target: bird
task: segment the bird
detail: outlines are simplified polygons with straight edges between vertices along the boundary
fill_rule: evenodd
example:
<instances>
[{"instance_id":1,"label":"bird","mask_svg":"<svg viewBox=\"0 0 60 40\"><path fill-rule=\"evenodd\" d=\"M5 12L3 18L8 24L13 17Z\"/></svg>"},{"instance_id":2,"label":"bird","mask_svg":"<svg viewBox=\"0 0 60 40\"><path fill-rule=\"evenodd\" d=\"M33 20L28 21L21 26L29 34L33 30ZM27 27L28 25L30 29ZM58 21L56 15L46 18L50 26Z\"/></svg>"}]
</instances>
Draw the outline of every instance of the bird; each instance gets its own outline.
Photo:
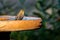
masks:
<instances>
[{"instance_id":1,"label":"bird","mask_svg":"<svg viewBox=\"0 0 60 40\"><path fill-rule=\"evenodd\" d=\"M24 16L24 10L22 8L17 15L16 18L16 20L22 20Z\"/></svg>"}]
</instances>

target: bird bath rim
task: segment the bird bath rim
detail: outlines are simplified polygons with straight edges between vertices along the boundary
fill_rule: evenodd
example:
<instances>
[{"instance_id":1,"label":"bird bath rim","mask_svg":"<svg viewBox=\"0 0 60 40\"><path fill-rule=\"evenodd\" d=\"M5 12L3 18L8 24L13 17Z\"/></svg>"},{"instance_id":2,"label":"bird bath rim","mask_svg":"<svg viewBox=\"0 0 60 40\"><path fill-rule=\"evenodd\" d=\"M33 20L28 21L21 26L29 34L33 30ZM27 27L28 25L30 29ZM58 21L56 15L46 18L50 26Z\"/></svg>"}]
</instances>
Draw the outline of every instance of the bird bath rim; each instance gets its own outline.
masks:
<instances>
[{"instance_id":1,"label":"bird bath rim","mask_svg":"<svg viewBox=\"0 0 60 40\"><path fill-rule=\"evenodd\" d=\"M12 18L13 20L8 20L8 21L7 20L0 21L0 26L1 26L0 28L0 33L1 31L21 31L21 30L32 30L32 29L40 28L39 25L41 25L41 22L42 21L41 18L38 18L38 17L26 17L26 16L23 18L23 20L15 20L15 18L16 16L15 16L12 18L12 16L9 16L9 17L6 16L0 16L1 19L2 17L9 18L9 19ZM2 27L3 24L3 27ZM11 17L9 18L9 17ZM25 18L27 18L25 19ZM14 19L13 19L14 18ZM34 18L34 19L33 19Z\"/></svg>"}]
</instances>

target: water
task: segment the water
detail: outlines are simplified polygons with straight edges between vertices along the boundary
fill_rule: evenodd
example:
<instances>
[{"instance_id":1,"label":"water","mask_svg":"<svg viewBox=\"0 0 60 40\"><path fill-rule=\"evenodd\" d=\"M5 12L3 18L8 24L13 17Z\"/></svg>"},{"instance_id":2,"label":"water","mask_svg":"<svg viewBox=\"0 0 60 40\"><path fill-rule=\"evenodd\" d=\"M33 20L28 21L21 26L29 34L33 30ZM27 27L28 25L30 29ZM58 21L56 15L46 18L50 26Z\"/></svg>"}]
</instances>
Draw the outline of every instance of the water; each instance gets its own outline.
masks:
<instances>
[{"instance_id":1,"label":"water","mask_svg":"<svg viewBox=\"0 0 60 40\"><path fill-rule=\"evenodd\" d=\"M16 20L16 16L0 16L0 18L7 18L7 20ZM24 16L22 20L34 20L39 19L41 18L35 17L28 17Z\"/></svg>"}]
</instances>

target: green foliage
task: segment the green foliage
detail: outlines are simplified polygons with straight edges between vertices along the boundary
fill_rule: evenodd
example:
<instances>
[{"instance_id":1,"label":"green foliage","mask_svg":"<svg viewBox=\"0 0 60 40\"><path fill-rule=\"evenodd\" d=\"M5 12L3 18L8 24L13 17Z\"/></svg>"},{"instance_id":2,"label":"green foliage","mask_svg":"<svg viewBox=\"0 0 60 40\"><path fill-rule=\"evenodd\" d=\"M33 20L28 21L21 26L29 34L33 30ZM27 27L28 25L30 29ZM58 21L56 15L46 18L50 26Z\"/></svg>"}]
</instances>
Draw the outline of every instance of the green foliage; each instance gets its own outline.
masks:
<instances>
[{"instance_id":1,"label":"green foliage","mask_svg":"<svg viewBox=\"0 0 60 40\"><path fill-rule=\"evenodd\" d=\"M25 0L19 0L22 5L24 5Z\"/></svg>"},{"instance_id":2,"label":"green foliage","mask_svg":"<svg viewBox=\"0 0 60 40\"><path fill-rule=\"evenodd\" d=\"M53 2L57 0L52 1L52 4L51 5L50 4L44 8L44 5L43 2L40 1L38 1L38 4L36 5L36 8L40 11L40 13L36 13L35 11L34 14L37 15L38 17L41 17L43 21L42 21L42 27L47 30L46 31L44 30L45 31L44 34L42 34L43 35L43 37L41 35L42 39L41 40L60 40L59 36L60 37L60 30L59 29L60 29L60 25L59 24L60 24L60 21L57 20L58 18L60 18L60 16L59 15L60 13L56 12L56 10L58 10L59 11L59 9L56 9L57 6L55 5L56 2ZM49 8L52 8L52 14L50 15L49 14L44 15L46 13L47 7ZM46 17L48 15L48 18ZM48 28L48 27L51 27L51 28ZM40 9L39 7L41 7ZM46 23L48 23L47 25ZM45 38L43 39L43 37ZM40 4L40 5L37 5ZM52 28L54 28L52 29ZM48 31L46 32L46 31ZM49 32L47 33L47 32ZM60 2L59 2L60 3ZM50 6L49 6L50 5ZM59 5L58 5L59 6ZM46 9L45 8L46 8ZM44 12L45 12L45 13ZM60 19L59 19L60 20ZM40 31L41 32L41 31ZM45 33L46 33L46 34ZM45 37L44 36L45 36Z\"/></svg>"},{"instance_id":3,"label":"green foliage","mask_svg":"<svg viewBox=\"0 0 60 40\"><path fill-rule=\"evenodd\" d=\"M0 15L6 15L11 14L14 10L12 7L17 3L10 4L10 2L5 0L0 0L0 4L2 4L0 6L2 6L2 8L0 8ZM5 1L7 2L4 2Z\"/></svg>"}]
</instances>

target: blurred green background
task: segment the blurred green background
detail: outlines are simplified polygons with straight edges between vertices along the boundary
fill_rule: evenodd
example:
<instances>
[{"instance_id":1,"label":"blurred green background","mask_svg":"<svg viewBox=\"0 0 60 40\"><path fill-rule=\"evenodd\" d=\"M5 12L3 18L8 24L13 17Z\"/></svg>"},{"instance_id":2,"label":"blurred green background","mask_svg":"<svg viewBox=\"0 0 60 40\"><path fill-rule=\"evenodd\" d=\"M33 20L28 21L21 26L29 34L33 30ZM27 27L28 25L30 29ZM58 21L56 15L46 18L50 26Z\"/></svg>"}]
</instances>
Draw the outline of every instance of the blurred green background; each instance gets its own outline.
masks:
<instances>
[{"instance_id":1,"label":"blurred green background","mask_svg":"<svg viewBox=\"0 0 60 40\"><path fill-rule=\"evenodd\" d=\"M11 39L16 40L60 40L60 0L0 0L0 15L17 15L17 13L21 10L19 9L24 9L25 11L25 16L34 16L42 18L42 23L41 28L33 30L20 31L16 32L11 32L11 36L10 34Z\"/></svg>"}]
</instances>

